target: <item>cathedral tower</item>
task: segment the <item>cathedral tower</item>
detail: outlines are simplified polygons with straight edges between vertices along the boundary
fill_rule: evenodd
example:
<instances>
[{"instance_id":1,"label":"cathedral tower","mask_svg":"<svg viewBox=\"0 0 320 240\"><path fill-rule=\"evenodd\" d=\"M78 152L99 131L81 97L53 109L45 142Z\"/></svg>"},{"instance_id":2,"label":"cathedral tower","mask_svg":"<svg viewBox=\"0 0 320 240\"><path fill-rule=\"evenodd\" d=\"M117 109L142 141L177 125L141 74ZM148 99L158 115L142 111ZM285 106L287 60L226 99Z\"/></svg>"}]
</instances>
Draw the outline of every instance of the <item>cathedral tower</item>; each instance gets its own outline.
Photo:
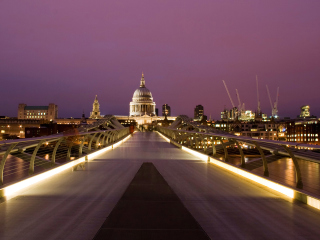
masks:
<instances>
[{"instance_id":1,"label":"cathedral tower","mask_svg":"<svg viewBox=\"0 0 320 240\"><path fill-rule=\"evenodd\" d=\"M90 112L90 117L88 118L97 119L102 118L102 116L100 114L100 105L97 98L97 94L96 96L93 104L93 109L91 113Z\"/></svg>"}]
</instances>

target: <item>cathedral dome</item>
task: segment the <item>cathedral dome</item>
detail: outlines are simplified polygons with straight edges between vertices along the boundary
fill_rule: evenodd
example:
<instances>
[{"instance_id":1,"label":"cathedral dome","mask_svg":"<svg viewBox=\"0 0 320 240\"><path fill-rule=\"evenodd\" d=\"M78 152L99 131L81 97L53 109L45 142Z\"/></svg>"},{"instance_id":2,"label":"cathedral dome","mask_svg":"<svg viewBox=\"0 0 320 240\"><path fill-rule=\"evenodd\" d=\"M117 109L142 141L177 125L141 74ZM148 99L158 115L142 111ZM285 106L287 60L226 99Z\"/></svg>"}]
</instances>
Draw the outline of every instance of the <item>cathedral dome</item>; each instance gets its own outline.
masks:
<instances>
[{"instance_id":1,"label":"cathedral dome","mask_svg":"<svg viewBox=\"0 0 320 240\"><path fill-rule=\"evenodd\" d=\"M151 94L150 90L145 87L141 87L139 88L134 92L133 97L134 98L152 98L152 94Z\"/></svg>"},{"instance_id":2,"label":"cathedral dome","mask_svg":"<svg viewBox=\"0 0 320 240\"><path fill-rule=\"evenodd\" d=\"M132 102L130 102L130 116L149 115L154 116L155 114L155 103L153 102L153 98L150 90L145 87L145 84L144 75L142 72L142 75L140 83L140 88L136 89L133 95Z\"/></svg>"}]
</instances>

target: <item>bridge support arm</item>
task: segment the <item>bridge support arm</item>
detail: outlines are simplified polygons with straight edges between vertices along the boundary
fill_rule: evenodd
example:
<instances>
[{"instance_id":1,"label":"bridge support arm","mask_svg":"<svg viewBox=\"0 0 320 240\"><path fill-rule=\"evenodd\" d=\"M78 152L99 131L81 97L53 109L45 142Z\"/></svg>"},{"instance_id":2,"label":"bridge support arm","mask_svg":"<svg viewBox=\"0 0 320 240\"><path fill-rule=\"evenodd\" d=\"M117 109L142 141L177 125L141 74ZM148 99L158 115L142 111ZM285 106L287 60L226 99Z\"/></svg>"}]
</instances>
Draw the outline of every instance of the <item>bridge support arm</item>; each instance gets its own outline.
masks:
<instances>
[{"instance_id":1,"label":"bridge support arm","mask_svg":"<svg viewBox=\"0 0 320 240\"><path fill-rule=\"evenodd\" d=\"M66 159L67 161L71 159L71 150L73 145L72 142L68 148L67 155Z\"/></svg>"},{"instance_id":2,"label":"bridge support arm","mask_svg":"<svg viewBox=\"0 0 320 240\"><path fill-rule=\"evenodd\" d=\"M225 162L228 162L228 157L229 159L228 152L226 146L223 141L221 137L220 139L221 143L223 147L225 155Z\"/></svg>"},{"instance_id":3,"label":"bridge support arm","mask_svg":"<svg viewBox=\"0 0 320 240\"><path fill-rule=\"evenodd\" d=\"M46 140L41 140L38 144L34 150L32 155L31 157L29 169L29 174L33 174L34 172L34 164L36 156L37 153L39 149L44 142Z\"/></svg>"},{"instance_id":4,"label":"bridge support arm","mask_svg":"<svg viewBox=\"0 0 320 240\"><path fill-rule=\"evenodd\" d=\"M266 158L264 153L259 144L255 141L253 141L254 144L258 150L261 156L263 162L263 166L264 176L267 176L268 178L269 174L268 167Z\"/></svg>"},{"instance_id":5,"label":"bridge support arm","mask_svg":"<svg viewBox=\"0 0 320 240\"><path fill-rule=\"evenodd\" d=\"M241 157L241 167L244 168L245 168L245 156L241 147L238 141L234 139L233 139L235 142L239 150Z\"/></svg>"},{"instance_id":6,"label":"bridge support arm","mask_svg":"<svg viewBox=\"0 0 320 240\"><path fill-rule=\"evenodd\" d=\"M13 143L13 145L12 143L8 149L7 149L5 153L2 157L2 159L0 165L0 185L3 185L3 177L4 179L3 175L5 163L7 158L10 153L18 143Z\"/></svg>"},{"instance_id":7,"label":"bridge support arm","mask_svg":"<svg viewBox=\"0 0 320 240\"><path fill-rule=\"evenodd\" d=\"M101 136L105 133L102 133L100 134L99 135L96 142L95 147L95 149L98 149L99 145L99 142L101 146L100 140Z\"/></svg>"},{"instance_id":8,"label":"bridge support arm","mask_svg":"<svg viewBox=\"0 0 320 240\"><path fill-rule=\"evenodd\" d=\"M216 148L214 143L212 140L212 155L214 156L216 153Z\"/></svg>"},{"instance_id":9,"label":"bridge support arm","mask_svg":"<svg viewBox=\"0 0 320 240\"><path fill-rule=\"evenodd\" d=\"M82 138L79 148L79 158L82 154L84 142L84 138Z\"/></svg>"},{"instance_id":10,"label":"bridge support arm","mask_svg":"<svg viewBox=\"0 0 320 240\"><path fill-rule=\"evenodd\" d=\"M98 133L94 133L94 134L91 138L88 145L88 150L91 151L91 148L93 140Z\"/></svg>"},{"instance_id":11,"label":"bridge support arm","mask_svg":"<svg viewBox=\"0 0 320 240\"><path fill-rule=\"evenodd\" d=\"M52 154L52 157L51 162L53 166L55 163L56 153L59 146L63 139L64 138L60 138L57 142L55 146Z\"/></svg>"},{"instance_id":12,"label":"bridge support arm","mask_svg":"<svg viewBox=\"0 0 320 240\"><path fill-rule=\"evenodd\" d=\"M282 145L283 147L288 153L294 164L296 172L296 187L301 189L303 188L303 184L301 174L300 168L297 160L295 156L291 150L290 148L285 145Z\"/></svg>"}]
</instances>

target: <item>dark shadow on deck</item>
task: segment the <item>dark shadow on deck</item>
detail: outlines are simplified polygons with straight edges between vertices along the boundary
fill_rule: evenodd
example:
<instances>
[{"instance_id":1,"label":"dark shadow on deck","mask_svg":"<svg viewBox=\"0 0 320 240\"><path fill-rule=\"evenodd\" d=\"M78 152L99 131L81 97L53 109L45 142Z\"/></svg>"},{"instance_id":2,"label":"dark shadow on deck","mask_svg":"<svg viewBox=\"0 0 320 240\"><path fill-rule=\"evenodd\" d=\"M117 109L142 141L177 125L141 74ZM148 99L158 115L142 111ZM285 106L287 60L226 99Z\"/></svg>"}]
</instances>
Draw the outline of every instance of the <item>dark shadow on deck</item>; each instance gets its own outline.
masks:
<instances>
[{"instance_id":1,"label":"dark shadow on deck","mask_svg":"<svg viewBox=\"0 0 320 240\"><path fill-rule=\"evenodd\" d=\"M210 239L186 208L152 163L143 163L141 167L137 173L121 198L94 238L95 240L106 239L158 239L177 240L182 239L186 240L190 239L205 240Z\"/></svg>"}]
</instances>

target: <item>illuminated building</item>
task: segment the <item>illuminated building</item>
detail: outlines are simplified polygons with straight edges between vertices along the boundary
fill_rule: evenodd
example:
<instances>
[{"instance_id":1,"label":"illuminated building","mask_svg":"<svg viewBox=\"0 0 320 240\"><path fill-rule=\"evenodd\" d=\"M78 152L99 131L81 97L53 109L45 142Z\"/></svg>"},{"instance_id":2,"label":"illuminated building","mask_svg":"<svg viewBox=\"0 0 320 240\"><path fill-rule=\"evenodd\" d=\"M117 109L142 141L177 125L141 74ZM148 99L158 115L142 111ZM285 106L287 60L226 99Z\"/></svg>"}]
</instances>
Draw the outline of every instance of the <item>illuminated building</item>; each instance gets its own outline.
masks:
<instances>
[{"instance_id":1,"label":"illuminated building","mask_svg":"<svg viewBox=\"0 0 320 240\"><path fill-rule=\"evenodd\" d=\"M93 104L93 109L91 113L90 112L90 117L88 118L95 119L99 119L103 117L100 114L100 105L97 98L97 94L96 96Z\"/></svg>"},{"instance_id":2,"label":"illuminated building","mask_svg":"<svg viewBox=\"0 0 320 240\"><path fill-rule=\"evenodd\" d=\"M267 122L242 122L237 120L232 122L228 121L217 121L211 124L211 126L217 129L222 131L229 132L238 136L244 136L253 138L258 139L279 140L284 141L286 140L286 124L283 122L277 122L273 121Z\"/></svg>"},{"instance_id":3,"label":"illuminated building","mask_svg":"<svg viewBox=\"0 0 320 240\"><path fill-rule=\"evenodd\" d=\"M58 118L58 106L52 103L51 103L47 106L28 106L25 104L19 104L18 109L18 119L38 120L45 120L52 121L57 118Z\"/></svg>"},{"instance_id":4,"label":"illuminated building","mask_svg":"<svg viewBox=\"0 0 320 240\"><path fill-rule=\"evenodd\" d=\"M12 118L9 118L5 119L0 119L0 140L4 139L17 138L24 138L25 136L25 128L28 127L35 127L39 128L40 126L41 121L37 119L38 120L32 119L22 119Z\"/></svg>"},{"instance_id":5,"label":"illuminated building","mask_svg":"<svg viewBox=\"0 0 320 240\"><path fill-rule=\"evenodd\" d=\"M310 117L310 106L306 105L305 105L301 107L301 112L299 116L301 118L306 118Z\"/></svg>"},{"instance_id":6,"label":"illuminated building","mask_svg":"<svg viewBox=\"0 0 320 240\"><path fill-rule=\"evenodd\" d=\"M319 139L320 129L320 124L318 120L314 119L308 119L310 120L292 121L288 122L287 125L287 133L286 131L287 137L287 142L308 143L320 145Z\"/></svg>"},{"instance_id":7,"label":"illuminated building","mask_svg":"<svg viewBox=\"0 0 320 240\"><path fill-rule=\"evenodd\" d=\"M130 103L130 107L129 116L141 116L145 115L150 116L155 116L156 114L155 109L156 105L154 101L153 103L153 98L150 90L147 89L145 85L144 75L142 72L142 75L140 83L140 87L134 92L132 100Z\"/></svg>"},{"instance_id":8,"label":"illuminated building","mask_svg":"<svg viewBox=\"0 0 320 240\"><path fill-rule=\"evenodd\" d=\"M164 104L162 107L162 116L171 116L171 109L169 105L168 104Z\"/></svg>"}]
</instances>

